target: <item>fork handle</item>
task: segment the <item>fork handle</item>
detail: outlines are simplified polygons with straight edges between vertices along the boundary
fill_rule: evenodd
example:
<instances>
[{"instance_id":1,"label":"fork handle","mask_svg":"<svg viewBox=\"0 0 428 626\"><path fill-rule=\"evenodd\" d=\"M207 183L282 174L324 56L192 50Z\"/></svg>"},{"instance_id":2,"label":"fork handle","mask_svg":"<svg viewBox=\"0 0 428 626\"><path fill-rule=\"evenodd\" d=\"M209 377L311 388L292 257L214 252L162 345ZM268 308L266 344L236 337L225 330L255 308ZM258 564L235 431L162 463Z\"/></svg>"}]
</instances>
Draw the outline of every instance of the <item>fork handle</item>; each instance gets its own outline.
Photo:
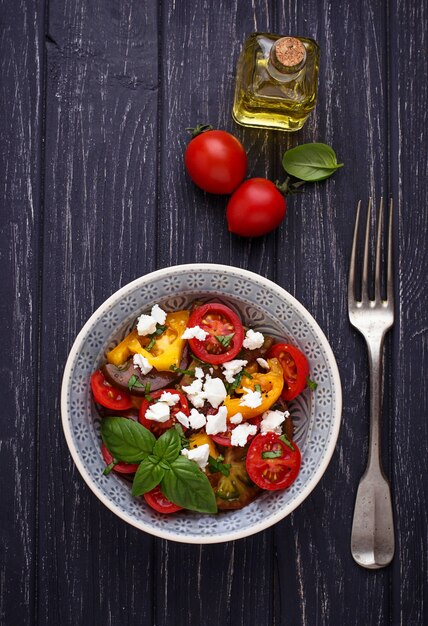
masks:
<instances>
[{"instance_id":1,"label":"fork handle","mask_svg":"<svg viewBox=\"0 0 428 626\"><path fill-rule=\"evenodd\" d=\"M382 399L381 395L383 374L383 355L384 333L375 337L372 336L366 340L368 352L369 362L370 398L370 423L369 452L368 463L366 473L377 472L384 475L382 467L380 433L380 424L382 408Z\"/></svg>"},{"instance_id":2,"label":"fork handle","mask_svg":"<svg viewBox=\"0 0 428 626\"><path fill-rule=\"evenodd\" d=\"M382 387L383 341L384 335L377 337L370 336L367 342L369 358L370 380L370 427L369 458L367 468L360 482L357 493L355 505L351 537L351 549L353 556L357 563L366 568L377 569L388 565L393 558L395 542L391 494L389 484L384 474L382 467L380 445L380 422L382 403L381 393Z\"/></svg>"}]
</instances>

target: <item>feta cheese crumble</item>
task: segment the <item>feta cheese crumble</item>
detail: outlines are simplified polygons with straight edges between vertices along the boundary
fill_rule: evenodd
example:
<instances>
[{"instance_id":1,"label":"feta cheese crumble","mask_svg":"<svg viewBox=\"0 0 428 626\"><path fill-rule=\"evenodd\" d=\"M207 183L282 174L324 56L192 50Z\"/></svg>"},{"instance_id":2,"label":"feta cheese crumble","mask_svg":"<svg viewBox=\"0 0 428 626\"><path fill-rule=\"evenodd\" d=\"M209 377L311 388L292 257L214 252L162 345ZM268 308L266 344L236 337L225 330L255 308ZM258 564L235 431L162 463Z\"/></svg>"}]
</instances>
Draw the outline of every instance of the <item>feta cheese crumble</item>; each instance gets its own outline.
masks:
<instances>
[{"instance_id":1,"label":"feta cheese crumble","mask_svg":"<svg viewBox=\"0 0 428 626\"><path fill-rule=\"evenodd\" d=\"M243 347L252 350L260 348L264 342L264 335L260 332L256 332L250 328L246 333L245 338L243 342Z\"/></svg>"},{"instance_id":2,"label":"feta cheese crumble","mask_svg":"<svg viewBox=\"0 0 428 626\"><path fill-rule=\"evenodd\" d=\"M151 334L155 332L157 323L155 319L150 315L142 314L138 319L137 327L137 331L140 336L145 336Z\"/></svg>"},{"instance_id":3,"label":"feta cheese crumble","mask_svg":"<svg viewBox=\"0 0 428 626\"><path fill-rule=\"evenodd\" d=\"M249 362L247 360L243 360L235 359L222 364L223 371L226 381L231 384L235 381L235 376L242 371L243 367Z\"/></svg>"},{"instance_id":4,"label":"feta cheese crumble","mask_svg":"<svg viewBox=\"0 0 428 626\"><path fill-rule=\"evenodd\" d=\"M204 373L202 368L200 367L196 367L195 370L195 376L197 379L201 379L204 378Z\"/></svg>"},{"instance_id":5,"label":"feta cheese crumble","mask_svg":"<svg viewBox=\"0 0 428 626\"><path fill-rule=\"evenodd\" d=\"M262 419L260 427L262 435L269 432L273 432L279 435L282 433L281 425L285 420L285 418L289 415L289 411L269 410L263 413Z\"/></svg>"},{"instance_id":6,"label":"feta cheese crumble","mask_svg":"<svg viewBox=\"0 0 428 626\"><path fill-rule=\"evenodd\" d=\"M256 359L257 363L264 369L269 370L270 368L269 364L268 363L265 359L260 357Z\"/></svg>"},{"instance_id":7,"label":"feta cheese crumble","mask_svg":"<svg viewBox=\"0 0 428 626\"><path fill-rule=\"evenodd\" d=\"M151 316L155 321L157 323L161 325L164 325L166 320L167 315L165 311L157 304L156 304L152 307L151 312Z\"/></svg>"},{"instance_id":8,"label":"feta cheese crumble","mask_svg":"<svg viewBox=\"0 0 428 626\"><path fill-rule=\"evenodd\" d=\"M239 424L243 421L243 417L241 413L236 413L235 415L231 417L229 421L233 424Z\"/></svg>"},{"instance_id":9,"label":"feta cheese crumble","mask_svg":"<svg viewBox=\"0 0 428 626\"><path fill-rule=\"evenodd\" d=\"M205 402L205 394L202 389L203 385L203 378L195 378L190 385L182 387L183 391L187 394L188 398L192 405L196 408L202 408Z\"/></svg>"},{"instance_id":10,"label":"feta cheese crumble","mask_svg":"<svg viewBox=\"0 0 428 626\"><path fill-rule=\"evenodd\" d=\"M246 445L249 436L255 435L257 432L257 426L252 424L247 423L243 423L238 425L232 430L231 441L232 446L240 446L242 447Z\"/></svg>"},{"instance_id":11,"label":"feta cheese crumble","mask_svg":"<svg viewBox=\"0 0 428 626\"><path fill-rule=\"evenodd\" d=\"M186 328L186 329L182 335L182 339L192 339L194 338L202 341L205 340L209 333L204 330L199 326L195 326L190 328Z\"/></svg>"},{"instance_id":12,"label":"feta cheese crumble","mask_svg":"<svg viewBox=\"0 0 428 626\"><path fill-rule=\"evenodd\" d=\"M166 402L170 407L175 405L176 404L180 401L180 395L176 394L170 392L164 391L159 398L160 402Z\"/></svg>"},{"instance_id":13,"label":"feta cheese crumble","mask_svg":"<svg viewBox=\"0 0 428 626\"><path fill-rule=\"evenodd\" d=\"M225 400L227 396L227 392L225 386L223 382L220 378L212 378L207 374L203 390L206 398L213 408L218 408L221 403Z\"/></svg>"},{"instance_id":14,"label":"feta cheese crumble","mask_svg":"<svg viewBox=\"0 0 428 626\"><path fill-rule=\"evenodd\" d=\"M189 424L192 429L197 429L201 428L206 425L206 420L205 415L201 413L194 408L192 408L190 412L189 419Z\"/></svg>"},{"instance_id":15,"label":"feta cheese crumble","mask_svg":"<svg viewBox=\"0 0 428 626\"><path fill-rule=\"evenodd\" d=\"M150 405L146 411L145 416L148 420L150 420L162 423L166 422L170 417L170 409L169 405L165 402L155 402L154 404Z\"/></svg>"},{"instance_id":16,"label":"feta cheese crumble","mask_svg":"<svg viewBox=\"0 0 428 626\"><path fill-rule=\"evenodd\" d=\"M262 397L260 391L254 391L248 388L244 387L245 394L244 394L239 403L240 406L246 406L252 408L256 408L262 404Z\"/></svg>"},{"instance_id":17,"label":"feta cheese crumble","mask_svg":"<svg viewBox=\"0 0 428 626\"><path fill-rule=\"evenodd\" d=\"M216 414L207 416L206 434L210 435L214 435L225 432L227 429L227 424L226 420L227 416L227 407L221 406Z\"/></svg>"},{"instance_id":18,"label":"feta cheese crumble","mask_svg":"<svg viewBox=\"0 0 428 626\"><path fill-rule=\"evenodd\" d=\"M133 359L133 364L140 369L143 375L147 374L152 370L152 366L147 359L143 355L136 353L138 354L134 354Z\"/></svg>"},{"instance_id":19,"label":"feta cheese crumble","mask_svg":"<svg viewBox=\"0 0 428 626\"><path fill-rule=\"evenodd\" d=\"M209 444L204 444L192 449L185 449L187 448L181 450L181 454L191 460L195 461L202 470L204 470L208 462L209 452L210 452L209 448Z\"/></svg>"},{"instance_id":20,"label":"feta cheese crumble","mask_svg":"<svg viewBox=\"0 0 428 626\"><path fill-rule=\"evenodd\" d=\"M182 411L178 411L175 415L176 420L183 426L186 428L189 428L190 424L189 423L189 419Z\"/></svg>"},{"instance_id":21,"label":"feta cheese crumble","mask_svg":"<svg viewBox=\"0 0 428 626\"><path fill-rule=\"evenodd\" d=\"M156 304L152 307L150 315L144 314L138 317L137 326L137 332L140 336L144 336L149 335L155 332L157 324L163 325L165 323L167 314L159 307L160 306Z\"/></svg>"}]
</instances>

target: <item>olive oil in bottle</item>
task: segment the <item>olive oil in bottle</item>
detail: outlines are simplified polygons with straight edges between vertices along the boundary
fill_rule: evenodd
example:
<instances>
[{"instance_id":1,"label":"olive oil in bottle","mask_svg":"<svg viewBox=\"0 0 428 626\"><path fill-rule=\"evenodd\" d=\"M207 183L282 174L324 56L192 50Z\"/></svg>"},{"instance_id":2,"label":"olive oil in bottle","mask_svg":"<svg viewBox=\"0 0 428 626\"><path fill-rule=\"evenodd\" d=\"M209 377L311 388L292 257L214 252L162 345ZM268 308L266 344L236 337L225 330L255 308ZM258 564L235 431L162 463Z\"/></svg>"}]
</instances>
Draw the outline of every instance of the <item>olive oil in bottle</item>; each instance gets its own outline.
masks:
<instances>
[{"instance_id":1,"label":"olive oil in bottle","mask_svg":"<svg viewBox=\"0 0 428 626\"><path fill-rule=\"evenodd\" d=\"M316 103L319 61L319 45L310 38L284 37L271 34L255 33L246 40L238 62L234 102L232 114L235 121L243 125L293 131L301 129Z\"/></svg>"}]
</instances>

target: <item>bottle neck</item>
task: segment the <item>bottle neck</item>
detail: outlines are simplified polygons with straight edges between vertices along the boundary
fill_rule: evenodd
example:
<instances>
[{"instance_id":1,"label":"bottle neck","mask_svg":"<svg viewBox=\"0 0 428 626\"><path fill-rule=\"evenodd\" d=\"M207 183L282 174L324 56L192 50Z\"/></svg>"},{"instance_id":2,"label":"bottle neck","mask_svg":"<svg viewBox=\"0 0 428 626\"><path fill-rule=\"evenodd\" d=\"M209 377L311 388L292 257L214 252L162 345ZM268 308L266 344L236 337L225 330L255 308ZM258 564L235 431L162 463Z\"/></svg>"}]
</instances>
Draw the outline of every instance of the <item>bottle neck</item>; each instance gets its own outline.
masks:
<instances>
[{"instance_id":1,"label":"bottle neck","mask_svg":"<svg viewBox=\"0 0 428 626\"><path fill-rule=\"evenodd\" d=\"M282 82L286 82L295 78L300 71L304 68L306 61L306 49L303 43L298 39L294 37L282 37L275 42L271 48L267 68L272 77Z\"/></svg>"}]
</instances>

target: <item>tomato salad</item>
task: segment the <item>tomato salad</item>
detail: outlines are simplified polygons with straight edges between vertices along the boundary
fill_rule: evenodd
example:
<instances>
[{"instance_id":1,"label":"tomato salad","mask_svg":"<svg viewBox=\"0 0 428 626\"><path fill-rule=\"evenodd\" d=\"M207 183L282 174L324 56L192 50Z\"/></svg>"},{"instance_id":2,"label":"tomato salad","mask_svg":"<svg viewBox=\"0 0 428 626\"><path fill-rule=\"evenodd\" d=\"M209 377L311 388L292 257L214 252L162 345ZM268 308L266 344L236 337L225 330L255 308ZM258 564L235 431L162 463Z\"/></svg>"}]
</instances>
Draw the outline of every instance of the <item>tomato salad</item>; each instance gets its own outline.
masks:
<instances>
[{"instance_id":1,"label":"tomato salad","mask_svg":"<svg viewBox=\"0 0 428 626\"><path fill-rule=\"evenodd\" d=\"M217 302L196 303L188 310L166 312L158 305L153 306L149 314L140 315L135 328L114 348L106 354L106 361L91 377L92 394L101 417L102 455L106 465L105 474L113 471L132 481L132 495L144 497L149 506L161 513L170 514L183 508L206 513L243 508L264 491L287 489L298 476L302 456L293 438L293 423L286 404L304 390L308 382L309 366L305 355L293 345L276 341L256 330L244 327L238 315L229 307Z\"/></svg>"}]
</instances>

